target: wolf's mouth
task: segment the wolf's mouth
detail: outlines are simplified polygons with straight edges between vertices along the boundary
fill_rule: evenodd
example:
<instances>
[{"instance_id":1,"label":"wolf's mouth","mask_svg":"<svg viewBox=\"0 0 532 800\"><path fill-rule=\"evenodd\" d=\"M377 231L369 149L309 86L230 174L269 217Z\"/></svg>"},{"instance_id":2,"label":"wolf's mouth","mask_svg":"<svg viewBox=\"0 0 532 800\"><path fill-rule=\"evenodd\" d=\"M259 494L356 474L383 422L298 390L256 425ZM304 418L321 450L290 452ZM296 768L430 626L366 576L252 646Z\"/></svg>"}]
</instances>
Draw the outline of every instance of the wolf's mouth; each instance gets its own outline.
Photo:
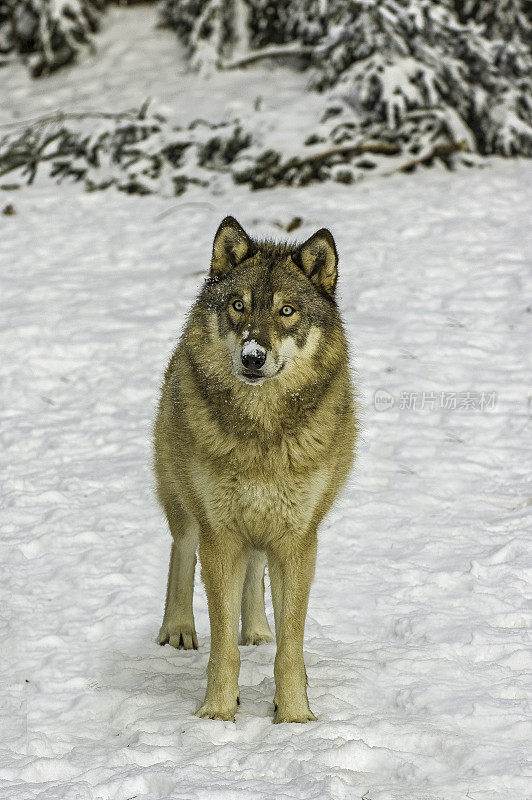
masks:
<instances>
[{"instance_id":1,"label":"wolf's mouth","mask_svg":"<svg viewBox=\"0 0 532 800\"><path fill-rule=\"evenodd\" d=\"M257 381L257 380L266 378L267 376L260 372L251 371L247 370L243 370L241 374L248 380L253 381Z\"/></svg>"},{"instance_id":2,"label":"wolf's mouth","mask_svg":"<svg viewBox=\"0 0 532 800\"><path fill-rule=\"evenodd\" d=\"M262 371L258 370L242 370L239 375L241 379L248 383L256 383L263 382L272 378L276 377L282 371L284 367L284 362L274 374L275 375L265 375Z\"/></svg>"}]
</instances>

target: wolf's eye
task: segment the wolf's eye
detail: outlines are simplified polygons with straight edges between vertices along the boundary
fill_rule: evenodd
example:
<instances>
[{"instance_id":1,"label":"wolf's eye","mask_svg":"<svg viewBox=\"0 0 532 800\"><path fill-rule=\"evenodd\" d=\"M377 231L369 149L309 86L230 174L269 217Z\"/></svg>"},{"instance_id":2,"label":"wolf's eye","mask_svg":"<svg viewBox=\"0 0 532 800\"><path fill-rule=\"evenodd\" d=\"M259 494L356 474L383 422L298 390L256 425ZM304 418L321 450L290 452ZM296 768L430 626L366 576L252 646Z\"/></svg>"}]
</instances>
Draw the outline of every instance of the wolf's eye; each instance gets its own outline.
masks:
<instances>
[{"instance_id":1,"label":"wolf's eye","mask_svg":"<svg viewBox=\"0 0 532 800\"><path fill-rule=\"evenodd\" d=\"M293 314L294 312L294 308L289 305L285 305L280 309L280 314L284 316L289 316Z\"/></svg>"},{"instance_id":2,"label":"wolf's eye","mask_svg":"<svg viewBox=\"0 0 532 800\"><path fill-rule=\"evenodd\" d=\"M240 300L235 300L232 304L234 310L238 312L242 312L244 309L244 305L242 301Z\"/></svg>"}]
</instances>

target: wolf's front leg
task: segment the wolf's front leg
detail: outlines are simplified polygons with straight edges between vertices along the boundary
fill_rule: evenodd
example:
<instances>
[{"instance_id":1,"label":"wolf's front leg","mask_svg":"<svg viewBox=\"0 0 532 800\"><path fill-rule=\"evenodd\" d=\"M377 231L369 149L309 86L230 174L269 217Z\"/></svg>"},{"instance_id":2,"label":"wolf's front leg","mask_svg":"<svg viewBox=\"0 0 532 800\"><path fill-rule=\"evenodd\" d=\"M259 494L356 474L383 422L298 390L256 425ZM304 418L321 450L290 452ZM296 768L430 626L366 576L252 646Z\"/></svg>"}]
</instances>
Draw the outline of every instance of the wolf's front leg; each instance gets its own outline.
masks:
<instances>
[{"instance_id":1,"label":"wolf's front leg","mask_svg":"<svg viewBox=\"0 0 532 800\"><path fill-rule=\"evenodd\" d=\"M303 657L303 645L304 631L310 588L314 573L317 541L315 532L298 541L291 540L288 535L282 539L268 555L269 571L274 605L277 647L274 669L276 689L274 701L275 709L274 722L305 722L316 719L309 707L306 688L307 680Z\"/></svg>"},{"instance_id":2,"label":"wolf's front leg","mask_svg":"<svg viewBox=\"0 0 532 800\"><path fill-rule=\"evenodd\" d=\"M170 561L164 616L157 641L162 645L167 643L179 649L197 649L198 644L194 621L193 608L194 575L196 562L196 553L198 542L198 524L181 509L175 505L166 510L173 539Z\"/></svg>"},{"instance_id":3,"label":"wolf's front leg","mask_svg":"<svg viewBox=\"0 0 532 800\"><path fill-rule=\"evenodd\" d=\"M240 607L246 563L246 555L239 545L231 544L231 535L228 531L224 536L214 536L202 541L201 536L199 550L203 580L205 585L209 612L211 635L211 645L210 656L207 668L207 688L204 702L196 713L198 717L234 721L239 699L238 679L240 663L238 644L238 628Z\"/></svg>"}]
</instances>

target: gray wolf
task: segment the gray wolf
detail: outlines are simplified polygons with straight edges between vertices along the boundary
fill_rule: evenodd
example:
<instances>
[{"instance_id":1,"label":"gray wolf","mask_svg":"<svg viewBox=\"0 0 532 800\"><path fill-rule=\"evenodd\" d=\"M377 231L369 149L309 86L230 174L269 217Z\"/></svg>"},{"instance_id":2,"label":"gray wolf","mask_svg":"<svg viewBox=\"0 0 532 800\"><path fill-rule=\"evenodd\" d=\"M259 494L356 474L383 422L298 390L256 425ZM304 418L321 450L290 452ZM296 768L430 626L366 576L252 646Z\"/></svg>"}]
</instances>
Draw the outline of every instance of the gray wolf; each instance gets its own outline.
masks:
<instances>
[{"instance_id":1,"label":"gray wolf","mask_svg":"<svg viewBox=\"0 0 532 800\"><path fill-rule=\"evenodd\" d=\"M267 560L271 586L276 636L274 722L301 722L315 719L307 700L307 679L303 656L303 637L309 594L315 566L318 527L345 480L352 462L356 433L353 393L349 376L347 343L335 297L338 257L332 234L323 228L302 244L253 240L233 217L225 218L215 235L210 273L196 301L166 371L154 431L154 464L158 495L173 538L164 617L158 641L189 650L198 646L193 614L193 584L197 550L207 596L211 631L211 644L205 700L197 712L198 717L234 721L239 699L239 673L238 624L242 616L241 644L259 644L272 638L264 607L264 573Z\"/></svg>"}]
</instances>

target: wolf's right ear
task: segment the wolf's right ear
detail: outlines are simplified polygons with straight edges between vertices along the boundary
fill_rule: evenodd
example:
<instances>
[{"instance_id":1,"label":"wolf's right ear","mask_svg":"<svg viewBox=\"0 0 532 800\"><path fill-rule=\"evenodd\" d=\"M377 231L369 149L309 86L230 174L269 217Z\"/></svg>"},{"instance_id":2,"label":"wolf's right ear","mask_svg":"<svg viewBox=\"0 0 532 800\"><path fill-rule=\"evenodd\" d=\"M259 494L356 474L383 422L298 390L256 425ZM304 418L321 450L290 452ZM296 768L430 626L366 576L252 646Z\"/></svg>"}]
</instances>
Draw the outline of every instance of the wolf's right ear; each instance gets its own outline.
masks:
<instances>
[{"instance_id":1,"label":"wolf's right ear","mask_svg":"<svg viewBox=\"0 0 532 800\"><path fill-rule=\"evenodd\" d=\"M252 242L244 230L234 217L228 216L223 220L218 229L214 239L210 276L216 278L221 278L230 272L235 266L243 261L252 252Z\"/></svg>"},{"instance_id":2,"label":"wolf's right ear","mask_svg":"<svg viewBox=\"0 0 532 800\"><path fill-rule=\"evenodd\" d=\"M331 297L334 297L338 273L337 271L338 255L333 237L329 230L323 228L318 231L299 247L298 251L293 254L292 258L316 287Z\"/></svg>"}]
</instances>

